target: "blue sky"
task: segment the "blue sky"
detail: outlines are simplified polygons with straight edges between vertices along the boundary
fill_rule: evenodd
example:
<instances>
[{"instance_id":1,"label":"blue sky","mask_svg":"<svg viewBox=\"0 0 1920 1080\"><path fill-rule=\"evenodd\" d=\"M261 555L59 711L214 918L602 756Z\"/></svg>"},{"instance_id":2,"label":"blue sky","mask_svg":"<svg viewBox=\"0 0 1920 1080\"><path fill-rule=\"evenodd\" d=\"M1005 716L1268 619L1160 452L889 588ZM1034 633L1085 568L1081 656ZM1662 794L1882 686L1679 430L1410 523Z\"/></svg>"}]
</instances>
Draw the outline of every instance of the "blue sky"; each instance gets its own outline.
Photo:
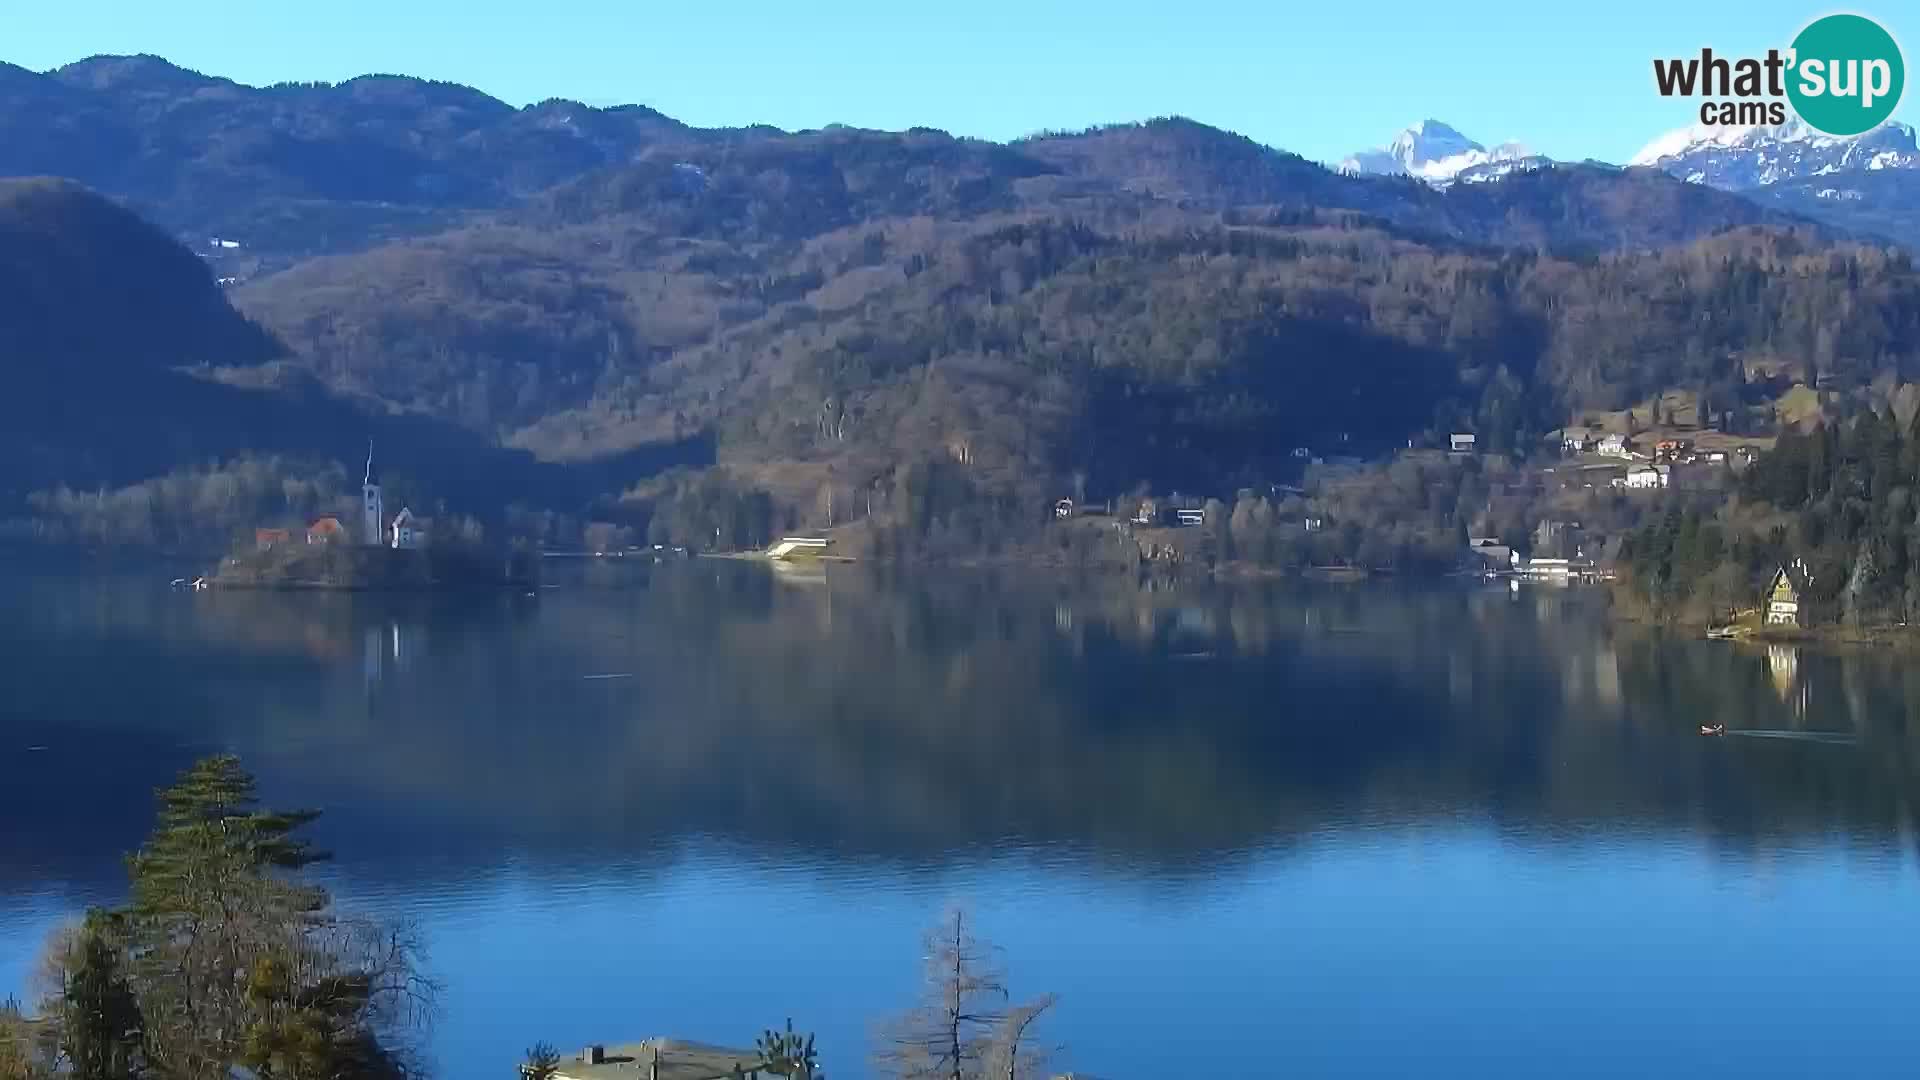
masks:
<instances>
[{"instance_id":1,"label":"blue sky","mask_svg":"<svg viewBox=\"0 0 1920 1080\"><path fill-rule=\"evenodd\" d=\"M1516 138L1554 157L1624 160L1655 134L1693 121L1693 106L1654 94L1650 61L1701 49L1742 56L1785 44L1810 19L1841 9L1880 18L1915 63L1920 14L1903 2L1840 8L1774 1L1614 0L1600 5L1529 2L1340 2L995 0L955 3L600 0L538 3L485 0L335 0L299 4L245 0L65 0L58 4L17 5L0 24L0 60L41 71L96 53L149 52L192 68L254 84L395 72L466 83L517 105L559 96L598 105L636 101L700 126L769 123L792 130L839 123L894 129L920 124L1001 141L1045 128L1071 128L1178 113L1325 161L1386 140L1409 122L1435 116L1488 144ZM1916 90L1895 115L1912 122Z\"/></svg>"}]
</instances>

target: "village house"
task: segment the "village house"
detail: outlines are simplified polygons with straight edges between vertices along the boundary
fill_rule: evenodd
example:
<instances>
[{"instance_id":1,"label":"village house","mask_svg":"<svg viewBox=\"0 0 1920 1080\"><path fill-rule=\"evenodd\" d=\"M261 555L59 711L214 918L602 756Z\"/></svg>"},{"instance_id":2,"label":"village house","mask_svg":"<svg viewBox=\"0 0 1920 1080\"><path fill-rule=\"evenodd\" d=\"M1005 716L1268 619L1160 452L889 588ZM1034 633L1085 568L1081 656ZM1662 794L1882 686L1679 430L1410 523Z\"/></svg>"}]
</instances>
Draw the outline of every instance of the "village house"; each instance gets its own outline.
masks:
<instances>
[{"instance_id":1,"label":"village house","mask_svg":"<svg viewBox=\"0 0 1920 1080\"><path fill-rule=\"evenodd\" d=\"M1626 457L1630 455L1631 441L1627 435L1615 433L1607 435L1601 438L1596 445L1596 452L1603 455L1619 457Z\"/></svg>"},{"instance_id":2,"label":"village house","mask_svg":"<svg viewBox=\"0 0 1920 1080\"><path fill-rule=\"evenodd\" d=\"M291 531L284 528L261 528L255 530L255 543L257 551L266 552L291 542Z\"/></svg>"},{"instance_id":3,"label":"village house","mask_svg":"<svg viewBox=\"0 0 1920 1080\"><path fill-rule=\"evenodd\" d=\"M1479 568L1488 573L1502 572L1510 570L1516 565L1518 557L1511 547L1503 543L1496 537L1469 538L1469 552L1479 560Z\"/></svg>"},{"instance_id":4,"label":"village house","mask_svg":"<svg viewBox=\"0 0 1920 1080\"><path fill-rule=\"evenodd\" d=\"M1587 432L1569 430L1563 434L1562 444L1563 448L1567 453L1574 454L1586 452L1592 448L1594 444L1592 439Z\"/></svg>"},{"instance_id":5,"label":"village house","mask_svg":"<svg viewBox=\"0 0 1920 1080\"><path fill-rule=\"evenodd\" d=\"M1778 568L1767 589L1765 596L1765 621L1767 625L1802 626L1800 604L1800 598L1803 585L1807 582L1803 563L1797 560L1795 564Z\"/></svg>"},{"instance_id":6,"label":"village house","mask_svg":"<svg viewBox=\"0 0 1920 1080\"><path fill-rule=\"evenodd\" d=\"M1476 436L1471 433L1455 433L1450 436L1449 448L1451 453L1462 454L1470 454L1475 452L1476 446Z\"/></svg>"},{"instance_id":7,"label":"village house","mask_svg":"<svg viewBox=\"0 0 1920 1080\"><path fill-rule=\"evenodd\" d=\"M309 544L329 544L345 541L348 532L337 517L329 515L319 518L308 527L305 541Z\"/></svg>"},{"instance_id":8,"label":"village house","mask_svg":"<svg viewBox=\"0 0 1920 1080\"><path fill-rule=\"evenodd\" d=\"M1205 500L1196 496L1184 495L1176 491L1158 502L1159 515L1156 522L1182 526L1196 526L1204 524L1206 519Z\"/></svg>"},{"instance_id":9,"label":"village house","mask_svg":"<svg viewBox=\"0 0 1920 1080\"><path fill-rule=\"evenodd\" d=\"M1681 458L1691 450L1693 444L1690 440L1682 438L1668 438L1657 441L1655 445L1655 459L1672 461Z\"/></svg>"},{"instance_id":10,"label":"village house","mask_svg":"<svg viewBox=\"0 0 1920 1080\"><path fill-rule=\"evenodd\" d=\"M1057 501L1054 506L1054 516L1059 519L1066 519L1074 516L1074 503L1072 499L1062 498Z\"/></svg>"},{"instance_id":11,"label":"village house","mask_svg":"<svg viewBox=\"0 0 1920 1080\"><path fill-rule=\"evenodd\" d=\"M1638 465L1629 469L1624 479L1623 486L1629 489L1659 489L1669 487L1671 478L1671 465Z\"/></svg>"}]
</instances>

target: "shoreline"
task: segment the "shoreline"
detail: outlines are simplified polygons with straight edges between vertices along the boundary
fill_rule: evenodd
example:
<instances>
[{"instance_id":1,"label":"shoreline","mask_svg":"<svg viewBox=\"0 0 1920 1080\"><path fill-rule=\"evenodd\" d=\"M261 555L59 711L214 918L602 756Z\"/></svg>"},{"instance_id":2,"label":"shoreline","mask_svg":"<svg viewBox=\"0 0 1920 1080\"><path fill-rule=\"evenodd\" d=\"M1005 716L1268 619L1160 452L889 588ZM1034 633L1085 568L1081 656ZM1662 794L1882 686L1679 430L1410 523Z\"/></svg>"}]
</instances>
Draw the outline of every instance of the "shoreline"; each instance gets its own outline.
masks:
<instances>
[{"instance_id":1,"label":"shoreline","mask_svg":"<svg viewBox=\"0 0 1920 1080\"><path fill-rule=\"evenodd\" d=\"M1723 641L1737 644L1834 646L1852 648L1899 649L1920 651L1920 625L1902 624L1856 627L1828 624L1807 627L1751 624L1717 624L1697 619L1658 616L1637 611L1627 611L1617 602L1612 605L1610 618L1615 622L1651 628L1701 641Z\"/></svg>"},{"instance_id":2,"label":"shoreline","mask_svg":"<svg viewBox=\"0 0 1920 1080\"><path fill-rule=\"evenodd\" d=\"M518 590L536 590L539 584L538 561L521 554L460 547L403 548L327 544L231 553L203 579L207 589L301 592L389 592L402 593Z\"/></svg>"},{"instance_id":3,"label":"shoreline","mask_svg":"<svg viewBox=\"0 0 1920 1080\"><path fill-rule=\"evenodd\" d=\"M469 593L519 590L532 592L530 584L470 582L450 583L432 582L416 584L339 583L314 581L248 582L208 579L206 591L265 592L336 592L421 593Z\"/></svg>"}]
</instances>

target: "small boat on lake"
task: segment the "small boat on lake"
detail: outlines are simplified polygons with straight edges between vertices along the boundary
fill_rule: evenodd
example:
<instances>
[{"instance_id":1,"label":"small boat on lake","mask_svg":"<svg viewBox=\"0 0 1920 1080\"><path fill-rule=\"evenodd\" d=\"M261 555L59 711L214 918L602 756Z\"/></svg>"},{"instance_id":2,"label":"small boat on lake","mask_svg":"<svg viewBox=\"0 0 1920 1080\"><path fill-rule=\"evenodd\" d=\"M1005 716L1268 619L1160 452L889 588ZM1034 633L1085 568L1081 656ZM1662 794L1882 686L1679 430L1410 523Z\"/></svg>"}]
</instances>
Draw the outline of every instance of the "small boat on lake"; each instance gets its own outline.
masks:
<instances>
[{"instance_id":1,"label":"small boat on lake","mask_svg":"<svg viewBox=\"0 0 1920 1080\"><path fill-rule=\"evenodd\" d=\"M1712 725L1701 725L1699 731L1702 736L1716 736L1725 735L1725 723Z\"/></svg>"}]
</instances>

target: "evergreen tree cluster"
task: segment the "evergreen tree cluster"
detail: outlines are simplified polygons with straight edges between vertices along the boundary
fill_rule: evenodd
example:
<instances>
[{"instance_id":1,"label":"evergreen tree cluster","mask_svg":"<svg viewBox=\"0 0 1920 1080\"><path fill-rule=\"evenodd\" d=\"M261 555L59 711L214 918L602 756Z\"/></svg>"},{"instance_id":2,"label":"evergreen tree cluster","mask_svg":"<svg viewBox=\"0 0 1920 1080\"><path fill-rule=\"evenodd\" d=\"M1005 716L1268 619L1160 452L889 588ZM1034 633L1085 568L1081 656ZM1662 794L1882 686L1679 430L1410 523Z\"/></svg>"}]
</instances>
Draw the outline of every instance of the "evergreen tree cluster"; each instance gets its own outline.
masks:
<instances>
[{"instance_id":1,"label":"evergreen tree cluster","mask_svg":"<svg viewBox=\"0 0 1920 1080\"><path fill-rule=\"evenodd\" d=\"M9 1058L9 1025L0 1017L0 1068L9 1080L69 1076L77 1080L205 1080L245 1071L264 1080L356 1080L405 1076L404 1035L432 1008L435 986L420 970L418 945L404 929L335 912L324 890L300 880L300 870L325 857L297 835L318 812L264 810L257 805L254 781L231 755L198 762L159 795L158 822L147 842L128 860L131 899L123 908L90 910L83 921L56 935L42 965L47 995L32 1045Z\"/></svg>"},{"instance_id":2,"label":"evergreen tree cluster","mask_svg":"<svg viewBox=\"0 0 1920 1080\"><path fill-rule=\"evenodd\" d=\"M1626 560L1635 592L1663 613L1726 614L1758 603L1760 591L1779 567L1799 561L1806 569L1800 580L1802 621L1812 624L1882 625L1920 620L1920 418L1902 421L1894 410L1867 406L1845 419L1782 435L1775 448L1759 457L1741 477L1735 498L1722 506L1676 504L1628 538Z\"/></svg>"}]
</instances>

